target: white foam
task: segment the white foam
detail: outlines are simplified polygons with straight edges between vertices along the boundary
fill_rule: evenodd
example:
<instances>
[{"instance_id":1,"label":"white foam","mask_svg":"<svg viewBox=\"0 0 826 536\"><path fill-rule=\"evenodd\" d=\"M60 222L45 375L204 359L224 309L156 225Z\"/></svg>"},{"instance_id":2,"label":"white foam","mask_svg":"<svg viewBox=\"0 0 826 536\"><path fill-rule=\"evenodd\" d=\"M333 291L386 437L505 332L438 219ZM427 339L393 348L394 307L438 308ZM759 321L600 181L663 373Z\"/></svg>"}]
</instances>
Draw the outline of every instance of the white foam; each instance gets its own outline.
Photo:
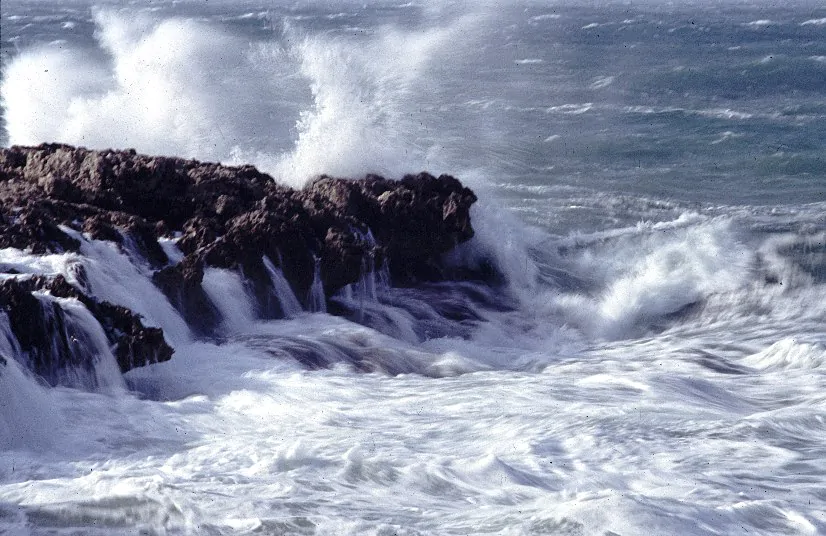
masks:
<instances>
[{"instance_id":1,"label":"white foam","mask_svg":"<svg viewBox=\"0 0 826 536\"><path fill-rule=\"evenodd\" d=\"M731 131L725 131L720 133L720 137L710 143L713 145L719 144L729 140L743 137L743 134L736 133Z\"/></svg>"},{"instance_id":2,"label":"white foam","mask_svg":"<svg viewBox=\"0 0 826 536\"><path fill-rule=\"evenodd\" d=\"M565 268L597 286L588 293L565 292L546 298L551 309L559 308L567 320L594 336L613 338L626 336L633 333L636 323L650 321L678 311L715 293L735 291L751 282L752 252L738 241L729 220L699 220L689 218L684 221L652 225L641 225L627 234L617 233L600 247L583 249L580 254L562 262Z\"/></svg>"},{"instance_id":3,"label":"white foam","mask_svg":"<svg viewBox=\"0 0 826 536\"><path fill-rule=\"evenodd\" d=\"M616 77L612 76L600 76L595 79L589 86L590 89L602 89L607 87L614 83Z\"/></svg>"},{"instance_id":4,"label":"white foam","mask_svg":"<svg viewBox=\"0 0 826 536\"><path fill-rule=\"evenodd\" d=\"M765 19L760 19L744 24L745 26L750 27L760 28L769 26L777 24L777 23L771 20Z\"/></svg>"},{"instance_id":5,"label":"white foam","mask_svg":"<svg viewBox=\"0 0 826 536\"><path fill-rule=\"evenodd\" d=\"M731 119L744 120L754 118L755 114L725 108L703 109L688 109L676 107L668 107L662 108L643 106L633 106L624 108L630 113L651 114L666 114L677 113L694 114L706 117L725 119Z\"/></svg>"},{"instance_id":6,"label":"white foam","mask_svg":"<svg viewBox=\"0 0 826 536\"><path fill-rule=\"evenodd\" d=\"M560 14L551 13L549 14L545 14L534 16L530 18L530 22L538 22L546 20L554 20L562 18Z\"/></svg>"},{"instance_id":7,"label":"white foam","mask_svg":"<svg viewBox=\"0 0 826 536\"><path fill-rule=\"evenodd\" d=\"M689 111L703 116L724 119L734 119L743 120L752 118L753 114L738 111L729 109L710 109L706 110Z\"/></svg>"},{"instance_id":8,"label":"white foam","mask_svg":"<svg viewBox=\"0 0 826 536\"><path fill-rule=\"evenodd\" d=\"M23 274L32 274L49 276L64 275L71 283L77 283L75 276L76 267L82 263L82 257L74 253L38 255L13 248L0 249L0 266L5 273L0 274L0 278L7 277L18 277L7 273L13 271Z\"/></svg>"},{"instance_id":9,"label":"white foam","mask_svg":"<svg viewBox=\"0 0 826 536\"><path fill-rule=\"evenodd\" d=\"M593 103L580 103L578 104L565 104L547 107L544 113L553 114L560 113L577 115L585 113L589 111L594 107Z\"/></svg>"},{"instance_id":10,"label":"white foam","mask_svg":"<svg viewBox=\"0 0 826 536\"><path fill-rule=\"evenodd\" d=\"M826 362L826 349L820 344L802 342L792 338L788 338L776 342L761 352L748 356L742 360L743 364L762 370L815 369L822 367Z\"/></svg>"},{"instance_id":11,"label":"white foam","mask_svg":"<svg viewBox=\"0 0 826 536\"><path fill-rule=\"evenodd\" d=\"M3 359L0 363L0 422L0 450L13 449L23 449L40 450L49 445L57 438L62 427L58 416L54 411L52 396L49 389L37 383L27 371L10 355L0 355ZM0 328L2 328L2 316L0 316Z\"/></svg>"}]
</instances>

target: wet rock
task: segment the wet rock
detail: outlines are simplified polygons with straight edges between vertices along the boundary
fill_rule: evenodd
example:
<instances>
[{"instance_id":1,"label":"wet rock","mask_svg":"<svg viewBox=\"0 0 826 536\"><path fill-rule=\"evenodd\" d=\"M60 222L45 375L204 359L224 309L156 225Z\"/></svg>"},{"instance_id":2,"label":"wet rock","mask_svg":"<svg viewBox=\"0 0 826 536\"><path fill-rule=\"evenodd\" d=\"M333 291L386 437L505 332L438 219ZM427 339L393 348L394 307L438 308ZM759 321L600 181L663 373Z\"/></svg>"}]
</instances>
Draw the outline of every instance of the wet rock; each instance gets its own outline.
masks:
<instances>
[{"instance_id":1,"label":"wet rock","mask_svg":"<svg viewBox=\"0 0 826 536\"><path fill-rule=\"evenodd\" d=\"M459 271L443 262L444 254L474 235L469 213L476 196L453 177L417 174L395 181L372 175L360 180L321 177L300 191L284 187L251 166L233 167L176 158L140 155L133 151L95 151L58 144L44 144L37 147L0 148L0 247L26 248L36 253L78 251L80 242L60 229L68 227L97 239L117 242L124 251L142 257L155 273L153 280L198 334L208 335L222 319L201 286L206 266L240 271L259 298L259 313L265 317L279 314L271 298L272 284L261 260L265 256L280 269L299 300L307 305L317 268L327 298L348 284L358 281L364 272L387 263L395 285L411 285L457 277L471 279L477 276L473 271ZM128 311L111 311L81 292L79 298L99 319L109 335L117 333L122 369L167 357L154 333L130 323ZM173 265L157 241L162 237L175 236L184 260Z\"/></svg>"},{"instance_id":2,"label":"wet rock","mask_svg":"<svg viewBox=\"0 0 826 536\"><path fill-rule=\"evenodd\" d=\"M169 360L174 351L166 342L160 329L144 326L139 316L126 308L97 300L85 294L70 284L61 275L53 278L36 277L7 279L0 284L0 306L8 317L11 330L31 369L51 383L58 383L61 376L75 368L91 370L96 356L94 350L83 344L83 338L79 327L72 324L59 304L55 301L39 297L35 292L46 292L53 297L75 299L82 303L103 328L121 372L145 365Z\"/></svg>"},{"instance_id":3,"label":"wet rock","mask_svg":"<svg viewBox=\"0 0 826 536\"><path fill-rule=\"evenodd\" d=\"M208 337L220 323L221 319L220 314L205 292L201 284L203 279L203 264L198 258L186 257L184 261L174 266L170 266L156 272L153 277L154 284L166 295L172 305L176 308L195 334L202 337Z\"/></svg>"}]
</instances>

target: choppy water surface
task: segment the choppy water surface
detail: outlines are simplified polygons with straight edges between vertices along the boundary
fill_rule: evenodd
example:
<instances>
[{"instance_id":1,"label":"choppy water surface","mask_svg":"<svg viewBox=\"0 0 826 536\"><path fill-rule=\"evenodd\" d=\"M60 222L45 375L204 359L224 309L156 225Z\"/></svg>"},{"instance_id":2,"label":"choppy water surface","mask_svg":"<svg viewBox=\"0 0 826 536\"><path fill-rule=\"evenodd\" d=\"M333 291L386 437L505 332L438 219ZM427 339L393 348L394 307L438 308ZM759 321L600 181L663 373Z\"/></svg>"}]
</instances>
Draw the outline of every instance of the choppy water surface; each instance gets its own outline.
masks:
<instances>
[{"instance_id":1,"label":"choppy water surface","mask_svg":"<svg viewBox=\"0 0 826 536\"><path fill-rule=\"evenodd\" d=\"M412 291L374 285L355 290L364 325L321 313L296 312L293 319L256 323L232 273L210 272L207 291L238 321L226 324L223 344L195 342L180 319L127 254L106 243L85 242L80 256L33 257L20 251L0 250L0 264L25 272L72 274L72 264L84 264L96 295L129 306L163 329L178 351L171 362L129 372L124 382L101 364L99 390L41 387L13 361L0 362L0 530L13 534L313 534L815 534L826 531L826 196L826 9L816 4L696 3L682 6L516 3L505 6L455 3L192 3L114 4L2 2L3 112L7 145L55 141L257 165L286 183L298 186L317 173L357 175L372 171L393 175L424 169L455 174L479 192L474 248L493 248L511 283L507 294L476 300L482 290L458 286ZM440 306L474 311L477 320L441 321ZM14 354L13 342L0 335L0 354ZM308 371L309 358L331 366Z\"/></svg>"}]
</instances>

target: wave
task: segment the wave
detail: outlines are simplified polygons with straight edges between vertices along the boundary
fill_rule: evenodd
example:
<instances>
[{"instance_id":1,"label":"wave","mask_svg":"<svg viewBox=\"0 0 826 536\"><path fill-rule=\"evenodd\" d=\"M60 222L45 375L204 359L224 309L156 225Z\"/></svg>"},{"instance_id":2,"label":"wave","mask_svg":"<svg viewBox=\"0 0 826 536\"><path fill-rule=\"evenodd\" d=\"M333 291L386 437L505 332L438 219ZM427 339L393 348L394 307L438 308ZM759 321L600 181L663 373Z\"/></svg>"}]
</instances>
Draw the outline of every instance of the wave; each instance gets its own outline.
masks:
<instances>
[{"instance_id":1,"label":"wave","mask_svg":"<svg viewBox=\"0 0 826 536\"><path fill-rule=\"evenodd\" d=\"M7 66L1 89L11 143L34 143L55 138L93 147L132 146L142 151L257 165L283 182L299 184L321 173L353 176L371 170L398 175L411 168L444 165L419 122L414 110L437 81L440 64L462 58L455 41L471 49L480 14L450 15L437 25L413 30L381 25L358 37L304 30L295 17L286 19L271 39L253 43L230 33L225 26L186 18L162 18L128 9L98 9L93 12L97 31L94 49L40 47L21 52ZM575 344L584 339L622 339L662 328L712 296L738 292L767 275L755 272L756 258L770 258L742 240L738 222L728 218L709 219L688 213L670 223L652 224L559 239L523 225L492 202L486 172L465 171L464 176L481 191L483 201L473 209L477 238L452 253L458 264L475 262L479 248L489 253L503 272L529 331ZM82 255L24 257L21 251L7 251L2 262L23 272L73 275L66 267L74 262L89 274L92 294L128 307L154 326L160 326L170 345L188 345L198 336L152 282L140 262L111 243L89 240L75 233ZM422 302L388 292L338 302L349 317L409 343L425 343ZM238 273L212 269L205 271L205 290L225 321L220 331L229 337L258 320ZM758 117L749 112L725 108L696 109L640 106L625 109L628 113L697 115L717 119L745 121ZM530 347L538 341L521 341L513 326L478 323L471 328L451 326L450 336L493 340L495 331L510 344ZM600 108L592 102L528 108L556 116L587 114ZM278 307L296 316L304 314L310 300L285 292ZM494 316L464 296L464 305L488 321ZM589 80L599 90L615 80L608 76ZM468 99L489 108L498 99ZM174 240L164 239L160 245L174 254ZM495 357L477 367L501 366ZM536 57L527 57L516 62L537 63ZM250 11L243 20L263 17ZM561 135L543 138L550 143ZM720 141L733 137L725 131Z\"/></svg>"},{"instance_id":2,"label":"wave","mask_svg":"<svg viewBox=\"0 0 826 536\"><path fill-rule=\"evenodd\" d=\"M697 115L715 119L738 120L747 120L753 118L755 114L725 108L707 109L689 109L673 107L665 108L657 108L642 106L634 106L625 108L626 113L651 114L674 114Z\"/></svg>"},{"instance_id":3,"label":"wave","mask_svg":"<svg viewBox=\"0 0 826 536\"><path fill-rule=\"evenodd\" d=\"M801 369L805 370L819 368L826 364L826 348L819 344L814 344L798 341L794 339L784 339L773 344L764 350L743 359L743 364L762 370L784 370Z\"/></svg>"},{"instance_id":4,"label":"wave","mask_svg":"<svg viewBox=\"0 0 826 536\"><path fill-rule=\"evenodd\" d=\"M752 22L742 24L747 27L763 28L767 26L776 25L777 22L767 19L759 19L761 20L750 21Z\"/></svg>"},{"instance_id":5,"label":"wave","mask_svg":"<svg viewBox=\"0 0 826 536\"><path fill-rule=\"evenodd\" d=\"M479 15L465 14L421 30L381 27L358 38L306 32L286 19L271 40L251 43L213 23L178 17L161 18L131 9L95 9L94 14L96 48L38 46L21 52L7 64L0 90L10 144L33 145L46 141L60 141L92 148L131 147L145 153L174 155L230 163L251 163L286 183L298 185L321 173L348 177L373 172L394 175L427 167L428 148L412 141L411 130L425 128L409 113L417 107L413 101L433 80L426 72L442 57L456 53L455 43L463 32L466 40Z\"/></svg>"},{"instance_id":6,"label":"wave","mask_svg":"<svg viewBox=\"0 0 826 536\"><path fill-rule=\"evenodd\" d=\"M582 237L556 241L556 257L546 257L545 267L540 269L555 290L531 301L561 322L576 327L592 338L610 339L634 337L670 324L669 318L678 318L712 295L739 291L753 282L751 249L741 242L733 222L728 219L708 219L686 214L672 222L645 225Z\"/></svg>"}]
</instances>

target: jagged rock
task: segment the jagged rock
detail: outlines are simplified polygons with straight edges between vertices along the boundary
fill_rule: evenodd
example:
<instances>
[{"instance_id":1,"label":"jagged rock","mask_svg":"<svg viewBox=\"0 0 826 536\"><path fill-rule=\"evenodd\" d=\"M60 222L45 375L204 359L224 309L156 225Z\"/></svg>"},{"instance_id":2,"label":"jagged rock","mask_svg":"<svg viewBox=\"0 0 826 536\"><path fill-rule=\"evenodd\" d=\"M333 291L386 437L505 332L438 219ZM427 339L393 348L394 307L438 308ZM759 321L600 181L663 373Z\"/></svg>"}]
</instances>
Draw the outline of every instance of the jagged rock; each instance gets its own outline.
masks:
<instances>
[{"instance_id":1,"label":"jagged rock","mask_svg":"<svg viewBox=\"0 0 826 536\"><path fill-rule=\"evenodd\" d=\"M206 266L240 271L258 299L260 317L276 317L281 311L271 298L272 283L262 260L265 255L281 271L300 301L307 305L317 268L327 299L344 286L358 281L365 271L387 264L395 285L410 285L453 278L488 277L486 273L448 268L441 260L445 253L473 236L469 210L477 196L453 177L417 174L395 181L372 175L360 180L321 177L300 191L284 187L251 166L232 167L177 158L140 155L133 151L95 151L58 144L44 144L37 147L0 148L0 248L12 247L37 253L78 251L80 242L60 229L63 225L97 239L112 241L130 253L139 253L154 271L153 280L198 335L209 335L222 319L201 286ZM30 291L44 288L56 296L76 298L84 304L100 322L113 345L122 370L170 358L171 353L159 330L144 327L139 318L124 308L98 302L59 278L48 280L33 278L29 282L5 283L0 305L18 316L15 325L27 349L37 348L40 340L59 327L32 320L39 312ZM174 235L185 258L173 266L157 239ZM60 341L52 341L56 346L36 355L37 368L48 368L44 354L65 355Z\"/></svg>"},{"instance_id":2,"label":"jagged rock","mask_svg":"<svg viewBox=\"0 0 826 536\"><path fill-rule=\"evenodd\" d=\"M168 260L156 243L159 233L182 232L178 245L186 255L199 258L213 267L246 268L249 273L258 272L262 253L279 263L298 296L304 296L310 288L315 258L319 258L325 291L329 294L357 280L366 265L381 263L386 257L397 284L439 280L446 277L439 257L457 244L474 236L468 211L477 198L455 178L421 173L394 182L374 175L358 181L322 177L301 191L285 188L251 166L231 167L176 158L144 156L131 151L94 151L57 144L45 144L34 148L14 147L0 151L0 216L1 246L26 247L39 252L77 249L77 242L59 231L57 224L78 227L101 239L120 241L117 235L128 236L154 265L160 267ZM367 240L368 229L376 241Z\"/></svg>"},{"instance_id":3,"label":"jagged rock","mask_svg":"<svg viewBox=\"0 0 826 536\"><path fill-rule=\"evenodd\" d=\"M398 183L373 175L361 181L348 181L324 177L310 184L306 192L334 207L333 214L341 221L353 220L353 224L372 231L375 241L383 247L374 252L376 262L380 264L384 257L388 257L390 270L397 285L422 281L438 281L446 277L440 257L458 244L472 238L474 233L470 221L469 208L477 199L474 193L452 177L443 175L438 178L426 173L406 176ZM342 247L330 248L345 260L351 252L346 241L338 240ZM319 205L310 205L311 211Z\"/></svg>"},{"instance_id":4,"label":"jagged rock","mask_svg":"<svg viewBox=\"0 0 826 536\"><path fill-rule=\"evenodd\" d=\"M45 291L57 298L73 298L81 302L103 328L122 373L136 367L169 360L174 351L165 341L161 329L144 326L139 317L126 308L99 301L84 294L67 282L62 275L52 278L37 276L26 278L11 278L0 283L0 307L6 312L11 330L25 355L32 370L52 383L58 383L61 376L72 368L91 368L95 357L93 350L84 345L80 328L69 323L64 311L56 301L40 299L35 295L34 291Z\"/></svg>"},{"instance_id":5,"label":"jagged rock","mask_svg":"<svg viewBox=\"0 0 826 536\"><path fill-rule=\"evenodd\" d=\"M52 252L75 251L79 246L78 241L61 231L57 225L53 214L49 211L47 206L36 202L27 202L21 198L22 205L11 204L9 200L0 197L0 212L0 249L12 247L18 249L28 249L37 254Z\"/></svg>"}]
</instances>

